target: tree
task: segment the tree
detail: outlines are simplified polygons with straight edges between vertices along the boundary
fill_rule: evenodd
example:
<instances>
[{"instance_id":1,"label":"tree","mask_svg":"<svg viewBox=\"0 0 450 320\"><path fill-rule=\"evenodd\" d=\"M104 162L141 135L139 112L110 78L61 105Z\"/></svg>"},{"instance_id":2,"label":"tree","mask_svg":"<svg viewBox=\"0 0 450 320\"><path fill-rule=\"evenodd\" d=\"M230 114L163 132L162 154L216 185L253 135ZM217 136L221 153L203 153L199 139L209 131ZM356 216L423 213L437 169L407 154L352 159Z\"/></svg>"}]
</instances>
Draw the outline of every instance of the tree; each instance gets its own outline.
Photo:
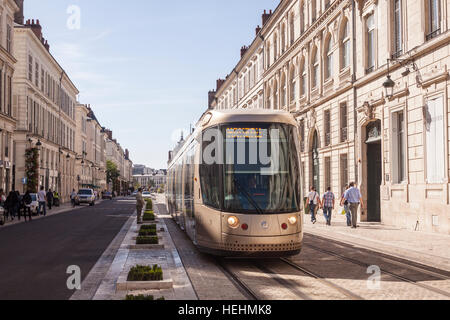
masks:
<instances>
[{"instance_id":1,"label":"tree","mask_svg":"<svg viewBox=\"0 0 450 320\"><path fill-rule=\"evenodd\" d=\"M116 183L119 177L120 177L120 173L115 163L109 160L107 160L107 166L106 164L107 174L107 182L108 184L113 183L113 185L116 185Z\"/></svg>"}]
</instances>

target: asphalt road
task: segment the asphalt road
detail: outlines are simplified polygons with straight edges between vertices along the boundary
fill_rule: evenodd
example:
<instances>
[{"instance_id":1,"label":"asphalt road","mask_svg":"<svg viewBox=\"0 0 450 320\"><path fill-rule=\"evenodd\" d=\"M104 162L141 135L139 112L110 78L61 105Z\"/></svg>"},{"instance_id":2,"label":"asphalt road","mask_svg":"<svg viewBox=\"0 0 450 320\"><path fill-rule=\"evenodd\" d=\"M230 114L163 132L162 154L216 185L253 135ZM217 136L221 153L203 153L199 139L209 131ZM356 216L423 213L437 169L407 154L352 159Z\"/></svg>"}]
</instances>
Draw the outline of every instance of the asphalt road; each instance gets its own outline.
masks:
<instances>
[{"instance_id":1,"label":"asphalt road","mask_svg":"<svg viewBox=\"0 0 450 320\"><path fill-rule=\"evenodd\" d=\"M74 265L79 266L84 279L135 210L135 201L105 201L93 207L84 207L80 209L45 218L0 229L0 300L65 300L70 298L74 292L68 289L66 283L69 276L66 272L68 267Z\"/></svg>"}]
</instances>

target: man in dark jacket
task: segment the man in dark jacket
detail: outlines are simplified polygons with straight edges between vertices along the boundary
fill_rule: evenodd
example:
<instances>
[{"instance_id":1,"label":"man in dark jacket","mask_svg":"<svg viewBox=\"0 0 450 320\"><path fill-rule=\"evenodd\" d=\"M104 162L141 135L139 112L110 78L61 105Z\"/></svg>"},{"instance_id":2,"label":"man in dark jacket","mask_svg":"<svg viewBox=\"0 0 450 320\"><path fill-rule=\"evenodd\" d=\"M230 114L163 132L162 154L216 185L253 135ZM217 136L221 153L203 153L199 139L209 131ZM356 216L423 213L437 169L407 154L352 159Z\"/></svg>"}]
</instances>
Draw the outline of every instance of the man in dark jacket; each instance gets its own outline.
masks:
<instances>
[{"instance_id":1,"label":"man in dark jacket","mask_svg":"<svg viewBox=\"0 0 450 320\"><path fill-rule=\"evenodd\" d=\"M32 199L29 191L27 191L23 198L24 209L23 209L25 221L27 220L27 213L29 217L29 221L33 220L32 219L32 215L30 206L32 202Z\"/></svg>"},{"instance_id":2,"label":"man in dark jacket","mask_svg":"<svg viewBox=\"0 0 450 320\"><path fill-rule=\"evenodd\" d=\"M53 209L52 208L52 205L54 200L53 195L53 193L51 189L49 189L46 195L48 206L49 210Z\"/></svg>"}]
</instances>

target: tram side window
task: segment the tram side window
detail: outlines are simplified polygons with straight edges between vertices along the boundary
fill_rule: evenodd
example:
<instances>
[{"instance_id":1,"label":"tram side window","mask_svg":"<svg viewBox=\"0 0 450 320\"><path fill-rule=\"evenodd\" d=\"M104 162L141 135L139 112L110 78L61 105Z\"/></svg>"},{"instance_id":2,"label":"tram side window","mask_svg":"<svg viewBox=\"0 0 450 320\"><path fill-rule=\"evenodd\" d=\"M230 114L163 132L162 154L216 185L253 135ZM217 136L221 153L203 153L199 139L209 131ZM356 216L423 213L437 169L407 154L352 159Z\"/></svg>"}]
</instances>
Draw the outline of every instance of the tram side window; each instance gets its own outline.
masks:
<instances>
[{"instance_id":1,"label":"tram side window","mask_svg":"<svg viewBox=\"0 0 450 320\"><path fill-rule=\"evenodd\" d=\"M219 188L220 183L219 180L219 167L217 164L209 165L204 164L200 165L201 187L203 202L204 205L208 206L213 208L220 209L220 202L219 197L220 193Z\"/></svg>"},{"instance_id":2,"label":"tram side window","mask_svg":"<svg viewBox=\"0 0 450 320\"><path fill-rule=\"evenodd\" d=\"M199 167L200 174L201 190L202 197L204 206L205 205L216 209L220 209L220 182L219 177L220 169L219 164L215 163L211 164L207 164L204 160L205 154L207 154L213 158L216 158L217 147L217 146L221 146L219 142L214 140L218 137L213 135L213 138L209 139L205 139L205 135L208 133L204 133L204 137L202 145L203 150L202 155L203 159L201 159ZM211 132L215 132L212 130L217 130L217 128L210 128ZM216 149L210 149L215 143Z\"/></svg>"}]
</instances>

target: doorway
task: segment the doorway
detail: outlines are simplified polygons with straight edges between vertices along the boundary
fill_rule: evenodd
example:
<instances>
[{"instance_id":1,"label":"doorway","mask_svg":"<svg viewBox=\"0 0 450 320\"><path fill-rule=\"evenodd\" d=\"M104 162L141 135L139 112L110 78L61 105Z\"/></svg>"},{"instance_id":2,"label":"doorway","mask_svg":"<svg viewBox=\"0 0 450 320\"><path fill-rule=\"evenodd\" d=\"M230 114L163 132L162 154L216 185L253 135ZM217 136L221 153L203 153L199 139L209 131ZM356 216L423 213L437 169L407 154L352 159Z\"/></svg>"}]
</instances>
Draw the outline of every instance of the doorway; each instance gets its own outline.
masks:
<instances>
[{"instance_id":1,"label":"doorway","mask_svg":"<svg viewBox=\"0 0 450 320\"><path fill-rule=\"evenodd\" d=\"M381 122L379 121L367 125L367 136L368 138L366 142L367 146L367 222L381 222L381 198L380 189L382 182L382 159L381 136Z\"/></svg>"}]
</instances>

